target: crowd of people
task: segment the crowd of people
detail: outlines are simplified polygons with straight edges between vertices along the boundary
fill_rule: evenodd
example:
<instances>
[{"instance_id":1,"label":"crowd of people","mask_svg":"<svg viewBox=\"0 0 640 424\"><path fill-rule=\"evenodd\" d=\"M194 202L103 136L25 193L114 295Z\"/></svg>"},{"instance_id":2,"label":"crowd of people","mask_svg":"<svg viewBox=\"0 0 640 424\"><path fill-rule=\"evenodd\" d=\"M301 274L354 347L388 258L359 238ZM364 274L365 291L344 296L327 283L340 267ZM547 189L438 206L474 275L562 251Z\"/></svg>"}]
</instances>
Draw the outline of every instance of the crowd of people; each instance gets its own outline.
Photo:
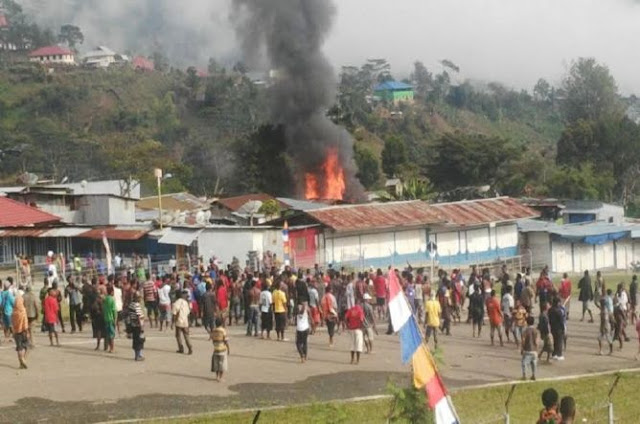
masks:
<instances>
[{"instance_id":1,"label":"crowd of people","mask_svg":"<svg viewBox=\"0 0 640 424\"><path fill-rule=\"evenodd\" d=\"M522 269L513 279L505 266L494 274L488 269L471 268L467 277L458 268L449 273L441 269L433 279L421 269L370 269L357 273L329 268L293 269L289 266L265 268L255 271L234 266L221 267L214 259L191 270L175 268L165 275L151 274L143 269L121 271L111 275L70 273L61 289L61 277L49 269L38 297L30 284L16 285L11 277L6 280L0 301L5 341L13 337L21 369L26 367L27 350L34 345L33 332L36 325L48 335L51 346L60 346L59 331L81 332L90 325L96 348L112 354L116 336L124 333L131 341L135 361L144 361L145 330L174 331L178 354L193 354L190 328L203 327L213 344L211 371L221 380L228 367L229 344L228 327L244 325L246 337L269 339L285 342L289 331L295 328L295 344L301 363L305 363L309 355L309 340L321 327L325 328L329 346L333 346L336 333L345 331L349 336L350 362L358 365L363 352L372 353L379 322L388 321L387 334L394 333L388 316L389 288L389 273L395 273L402 287L405 297L417 320L424 325L425 340L438 348L438 336L450 336L453 326L461 326L465 313L473 338L481 338L483 327L489 323L489 343L512 344L520 350L522 378L536 379L538 359L563 361L568 338L567 323L570 317L573 286L566 273L558 285L552 283L548 269L544 268L534 282L529 269ZM577 287L578 299L582 304L581 322L587 317L594 323L593 302L600 316L599 353L606 346L610 355L617 340L621 350L625 341L629 341L626 331L627 323L635 323L640 338L640 320L636 320L637 278L633 276L628 292L621 282L613 292L599 271L594 283L586 270ZM62 306L69 308L67 324L63 319Z\"/></svg>"}]
</instances>

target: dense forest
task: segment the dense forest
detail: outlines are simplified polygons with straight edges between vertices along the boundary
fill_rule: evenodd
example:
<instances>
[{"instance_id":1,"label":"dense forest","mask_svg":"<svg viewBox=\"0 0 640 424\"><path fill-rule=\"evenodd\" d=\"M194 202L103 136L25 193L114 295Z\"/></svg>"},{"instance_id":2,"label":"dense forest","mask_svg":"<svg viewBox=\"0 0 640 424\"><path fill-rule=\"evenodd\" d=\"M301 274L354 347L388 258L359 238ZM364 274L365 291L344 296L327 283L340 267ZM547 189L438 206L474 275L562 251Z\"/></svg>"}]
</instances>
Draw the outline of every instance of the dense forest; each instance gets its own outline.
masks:
<instances>
[{"instance_id":1,"label":"dense forest","mask_svg":"<svg viewBox=\"0 0 640 424\"><path fill-rule=\"evenodd\" d=\"M382 190L386 178L399 177L406 183L403 198L456 198L456 191L466 187L490 186L490 192L518 196L549 196L582 199L600 199L622 203L634 212L640 190L636 183L640 174L640 126L626 113L637 105L635 97L623 98L606 66L590 58L577 58L558 87L542 79L529 91L516 91L498 83L458 82L459 67L445 59L435 73L418 61L405 81L415 88L414 104L393 105L373 97L373 87L381 82L395 79L389 64L383 59L371 60L359 67L343 67L338 78L335 105L326 112L331 119L348 129L355 141L354 156L362 184L370 191ZM152 188L153 168L159 167L172 174L165 191L187 190L206 195L261 191L292 196L291 157L287 154L282 131L268 122L269 84L256 84L242 62L227 68L211 60L206 74L194 68L176 69L159 53L153 54L156 72L139 72L126 65L106 69L58 68L53 72L20 59L16 52L0 53L0 181L13 184L24 171L58 181L65 177L71 180L133 177L143 181L143 187ZM12 22L18 22L11 36L33 47L59 41L71 46L82 42L81 32L74 27L61 28L58 35L29 23L19 10L13 10Z\"/></svg>"}]
</instances>

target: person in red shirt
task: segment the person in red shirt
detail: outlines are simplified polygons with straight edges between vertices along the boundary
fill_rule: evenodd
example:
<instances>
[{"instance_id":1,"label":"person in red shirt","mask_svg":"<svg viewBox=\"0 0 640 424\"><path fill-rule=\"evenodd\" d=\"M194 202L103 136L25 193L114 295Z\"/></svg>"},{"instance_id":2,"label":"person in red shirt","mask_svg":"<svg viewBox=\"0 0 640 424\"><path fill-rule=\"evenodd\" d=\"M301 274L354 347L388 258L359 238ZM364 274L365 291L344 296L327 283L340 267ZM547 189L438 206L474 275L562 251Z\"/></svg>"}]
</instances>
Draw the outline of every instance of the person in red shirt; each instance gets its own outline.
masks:
<instances>
[{"instance_id":1,"label":"person in red shirt","mask_svg":"<svg viewBox=\"0 0 640 424\"><path fill-rule=\"evenodd\" d=\"M56 346L59 346L59 341L57 332L55 328L58 321L59 304L57 297L57 290L51 289L48 290L48 295L45 299L43 303L44 319L45 328L47 329L51 346L53 346L53 338L55 335Z\"/></svg>"},{"instance_id":2,"label":"person in red shirt","mask_svg":"<svg viewBox=\"0 0 640 424\"><path fill-rule=\"evenodd\" d=\"M222 280L219 279L217 283L216 297L218 304L218 309L223 321L225 323L228 311L228 293L227 288Z\"/></svg>"},{"instance_id":3,"label":"person in red shirt","mask_svg":"<svg viewBox=\"0 0 640 424\"><path fill-rule=\"evenodd\" d=\"M345 317L346 324L351 336L351 364L359 364L360 356L363 351L364 345L364 338L362 329L364 322L364 311L361 305L362 300L357 299L355 305L346 312Z\"/></svg>"},{"instance_id":4,"label":"person in red shirt","mask_svg":"<svg viewBox=\"0 0 640 424\"><path fill-rule=\"evenodd\" d=\"M497 299L495 290L491 290L491 297L487 300L486 304L487 314L489 318L490 324L490 333L491 345L494 346L494 340L495 332L498 331L498 337L500 342L500 346L504 346L503 344L502 329L503 318L500 301Z\"/></svg>"},{"instance_id":5,"label":"person in red shirt","mask_svg":"<svg viewBox=\"0 0 640 424\"><path fill-rule=\"evenodd\" d=\"M387 291L386 280L384 277L381 269L377 269L376 276L373 281L374 283L374 288L376 299L376 308L379 320L382 320L384 317L386 309L386 297Z\"/></svg>"},{"instance_id":6,"label":"person in red shirt","mask_svg":"<svg viewBox=\"0 0 640 424\"><path fill-rule=\"evenodd\" d=\"M572 284L569 278L567 273L564 273L558 290L561 300L566 312L566 319L569 320L570 306L571 295L572 289Z\"/></svg>"}]
</instances>

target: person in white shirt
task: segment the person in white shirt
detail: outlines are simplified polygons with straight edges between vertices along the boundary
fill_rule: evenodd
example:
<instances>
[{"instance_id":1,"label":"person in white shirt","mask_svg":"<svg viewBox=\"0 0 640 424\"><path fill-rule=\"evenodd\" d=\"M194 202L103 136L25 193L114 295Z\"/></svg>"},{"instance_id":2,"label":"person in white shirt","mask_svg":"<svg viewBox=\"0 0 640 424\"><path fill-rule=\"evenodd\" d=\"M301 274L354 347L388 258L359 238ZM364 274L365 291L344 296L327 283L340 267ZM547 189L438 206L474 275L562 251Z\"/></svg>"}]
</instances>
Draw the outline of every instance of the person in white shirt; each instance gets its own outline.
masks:
<instances>
[{"instance_id":1,"label":"person in white shirt","mask_svg":"<svg viewBox=\"0 0 640 424\"><path fill-rule=\"evenodd\" d=\"M180 297L173 305L172 313L173 317L171 328L175 330L175 335L178 346L177 353L184 353L184 347L180 338L184 338L184 341L188 349L188 355L192 355L193 351L189 336L189 316L191 311L190 304L187 300L189 297L189 291L183 290Z\"/></svg>"},{"instance_id":2,"label":"person in white shirt","mask_svg":"<svg viewBox=\"0 0 640 424\"><path fill-rule=\"evenodd\" d=\"M165 331L169 326L169 319L171 308L171 300L170 296L171 288L167 280L165 280L162 285L158 290L158 300L160 316L160 323L159 330L162 331L164 323Z\"/></svg>"},{"instance_id":3,"label":"person in white shirt","mask_svg":"<svg viewBox=\"0 0 640 424\"><path fill-rule=\"evenodd\" d=\"M296 345L300 358L301 363L306 363L308 351L308 337L310 328L308 308L307 304L304 302L298 305L296 324Z\"/></svg>"},{"instance_id":4,"label":"person in white shirt","mask_svg":"<svg viewBox=\"0 0 640 424\"><path fill-rule=\"evenodd\" d=\"M259 301L261 316L260 325L261 323L261 338L264 339L264 332L267 331L267 339L270 339L270 333L273 328L273 312L271 306L273 302L273 298L268 286L264 284L261 292Z\"/></svg>"},{"instance_id":5,"label":"person in white shirt","mask_svg":"<svg viewBox=\"0 0 640 424\"><path fill-rule=\"evenodd\" d=\"M503 317L503 324L506 336L508 343L510 340L510 335L513 323L512 312L515 306L515 302L512 293L512 287L508 285L505 289L505 293L501 301L501 309Z\"/></svg>"},{"instance_id":6,"label":"person in white shirt","mask_svg":"<svg viewBox=\"0 0 640 424\"><path fill-rule=\"evenodd\" d=\"M116 278L114 285L114 299L116 307L117 314L116 319L116 327L119 336L120 334L120 321L124 320L123 309L123 299L122 290L120 287L120 279Z\"/></svg>"}]
</instances>

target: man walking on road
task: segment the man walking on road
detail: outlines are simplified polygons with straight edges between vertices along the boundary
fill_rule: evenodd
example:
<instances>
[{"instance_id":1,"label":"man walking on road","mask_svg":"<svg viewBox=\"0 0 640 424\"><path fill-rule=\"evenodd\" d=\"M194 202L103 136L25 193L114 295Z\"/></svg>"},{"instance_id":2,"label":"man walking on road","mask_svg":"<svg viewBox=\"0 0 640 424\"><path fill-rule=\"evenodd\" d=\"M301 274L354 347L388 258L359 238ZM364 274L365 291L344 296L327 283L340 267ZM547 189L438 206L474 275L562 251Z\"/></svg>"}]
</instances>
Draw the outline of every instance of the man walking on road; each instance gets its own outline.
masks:
<instances>
[{"instance_id":1,"label":"man walking on road","mask_svg":"<svg viewBox=\"0 0 640 424\"><path fill-rule=\"evenodd\" d=\"M537 351L538 343L537 345L538 336L537 331L534 326L535 319L530 316L527 319L527 326L522 335L522 342L521 347L522 361L521 365L522 369L522 379L526 381L526 370L527 366L531 366L531 380L535 381L536 379L535 375L537 364Z\"/></svg>"},{"instance_id":2,"label":"man walking on road","mask_svg":"<svg viewBox=\"0 0 640 424\"><path fill-rule=\"evenodd\" d=\"M103 302L103 309L102 307L104 326L104 337L105 349L108 345L108 352L113 354L114 348L114 343L116 332L115 326L117 318L117 309L114 296L114 290L113 286L108 286L107 291L107 295Z\"/></svg>"},{"instance_id":3,"label":"man walking on road","mask_svg":"<svg viewBox=\"0 0 640 424\"><path fill-rule=\"evenodd\" d=\"M432 292L430 299L425 303L426 323L425 340L427 345L432 334L433 335L434 341L434 348L438 348L437 332L440 326L441 312L441 306L439 302L436 298L436 294Z\"/></svg>"},{"instance_id":4,"label":"man walking on road","mask_svg":"<svg viewBox=\"0 0 640 424\"><path fill-rule=\"evenodd\" d=\"M564 337L564 318L563 311L560 305L560 299L554 296L552 305L553 305L548 314L550 327L553 339L553 352L552 359L563 361L564 359L563 353Z\"/></svg>"},{"instance_id":5,"label":"man walking on road","mask_svg":"<svg viewBox=\"0 0 640 424\"><path fill-rule=\"evenodd\" d=\"M579 294L579 299L582 303L582 317L580 321L584 321L585 313L588 312L590 317L589 323L594 323L592 311L589 307L589 302L594 299L593 290L588 270L584 271L584 275L581 279L578 284Z\"/></svg>"},{"instance_id":6,"label":"man walking on road","mask_svg":"<svg viewBox=\"0 0 640 424\"><path fill-rule=\"evenodd\" d=\"M72 334L76 332L76 325L81 333L82 331L82 298L80 292L73 281L73 277L69 276L68 279L68 284L65 290L65 298L68 298L69 304L69 318L71 326L71 332Z\"/></svg>"},{"instance_id":7,"label":"man walking on road","mask_svg":"<svg viewBox=\"0 0 640 424\"><path fill-rule=\"evenodd\" d=\"M503 341L502 333L502 329L503 317L501 309L501 302L496 298L496 294L495 290L492 290L490 299L488 299L486 304L487 314L489 318L490 324L490 333L491 345L494 346L494 340L495 334L497 331L500 344L500 346L504 346Z\"/></svg>"},{"instance_id":8,"label":"man walking on road","mask_svg":"<svg viewBox=\"0 0 640 424\"><path fill-rule=\"evenodd\" d=\"M44 319L44 323L49 335L50 345L54 346L53 342L53 338L55 335L56 346L60 346L57 332L55 328L58 318L59 306L57 298L58 292L52 288L49 288L48 294L43 303Z\"/></svg>"},{"instance_id":9,"label":"man walking on road","mask_svg":"<svg viewBox=\"0 0 640 424\"><path fill-rule=\"evenodd\" d=\"M175 335L178 346L177 353L184 353L184 347L181 339L184 338L184 341L188 349L188 353L190 356L193 352L189 337L189 325L190 305L188 301L189 291L183 290L179 299L177 299L173 306L172 312L173 318L171 325L172 329L175 327Z\"/></svg>"},{"instance_id":10,"label":"man walking on road","mask_svg":"<svg viewBox=\"0 0 640 424\"><path fill-rule=\"evenodd\" d=\"M252 335L252 332L255 337L258 337L258 332L260 313L259 305L260 301L260 291L256 285L256 281L251 281L251 288L248 293L247 297L249 310L248 313L247 329L246 333L247 337Z\"/></svg>"}]
</instances>

